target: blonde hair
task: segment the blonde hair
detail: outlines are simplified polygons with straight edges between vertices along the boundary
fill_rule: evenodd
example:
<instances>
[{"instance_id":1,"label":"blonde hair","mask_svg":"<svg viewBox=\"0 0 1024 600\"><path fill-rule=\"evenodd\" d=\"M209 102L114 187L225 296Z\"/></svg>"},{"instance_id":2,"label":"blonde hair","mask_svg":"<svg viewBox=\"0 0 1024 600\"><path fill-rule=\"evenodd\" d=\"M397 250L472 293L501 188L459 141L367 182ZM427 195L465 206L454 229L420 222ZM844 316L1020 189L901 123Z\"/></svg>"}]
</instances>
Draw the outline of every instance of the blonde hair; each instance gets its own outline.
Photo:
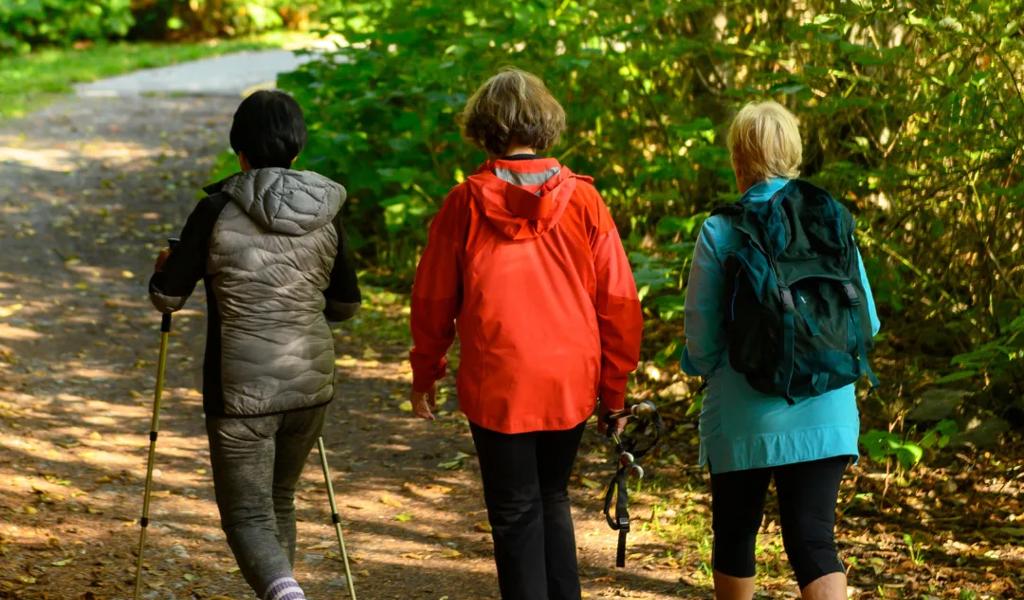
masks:
<instances>
[{"instance_id":1,"label":"blonde hair","mask_svg":"<svg viewBox=\"0 0 1024 600\"><path fill-rule=\"evenodd\" d=\"M771 101L749 103L742 108L733 120L728 133L728 144L734 170L741 186L749 186L771 177L796 178L799 174L799 168L802 162L802 143L796 117L779 103Z\"/></svg>"},{"instance_id":2,"label":"blonde hair","mask_svg":"<svg viewBox=\"0 0 1024 600\"><path fill-rule=\"evenodd\" d=\"M528 72L514 68L505 68L482 85L469 99L460 117L464 138L494 156L502 156L513 143L532 148L539 152L544 152L556 144L565 128L565 111L550 93L540 78Z\"/></svg>"}]
</instances>

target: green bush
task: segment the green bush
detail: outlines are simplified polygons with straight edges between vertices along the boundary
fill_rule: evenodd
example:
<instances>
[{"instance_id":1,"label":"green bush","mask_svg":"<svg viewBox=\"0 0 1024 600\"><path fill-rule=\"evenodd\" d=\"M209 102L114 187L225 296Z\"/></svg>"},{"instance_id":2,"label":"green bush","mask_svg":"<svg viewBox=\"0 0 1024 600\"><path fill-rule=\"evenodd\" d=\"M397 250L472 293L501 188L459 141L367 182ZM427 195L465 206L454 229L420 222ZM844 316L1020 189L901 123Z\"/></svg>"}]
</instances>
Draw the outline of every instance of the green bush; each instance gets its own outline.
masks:
<instances>
[{"instance_id":1,"label":"green bush","mask_svg":"<svg viewBox=\"0 0 1024 600\"><path fill-rule=\"evenodd\" d=\"M319 3L301 0L132 0L0 0L0 52L25 52L37 45L66 46L82 40L107 40L125 37L155 39L203 38L217 36L236 36L278 29L307 27Z\"/></svg>"},{"instance_id":2,"label":"green bush","mask_svg":"<svg viewBox=\"0 0 1024 600\"><path fill-rule=\"evenodd\" d=\"M0 51L26 52L34 44L46 44L67 45L76 41L122 37L126 35L134 22L130 7L131 0L0 0Z\"/></svg>"},{"instance_id":3,"label":"green bush","mask_svg":"<svg viewBox=\"0 0 1024 600\"><path fill-rule=\"evenodd\" d=\"M723 137L733 112L745 102L768 97L782 101L800 117L806 148L805 174L836 193L857 215L864 252L896 360L907 354L937 357L937 364L986 344L1013 348L1000 354L1019 364L1024 339L1013 326L1024 296L1024 57L1024 15L1016 1L920 3L891 0L812 0L798 5L782 0L713 2L578 0L509 3L485 0L467 6L439 0L348 4L327 17L332 29L344 35L352 45L281 79L306 108L313 136L303 164L341 179L351 189L353 214L365 258L407 282L430 217L447 191L485 157L459 140L455 119L469 92L502 66L515 65L539 73L567 109L570 130L554 153L578 172L593 175L618 221L635 264L637 280L653 318L647 332L650 355L669 360L676 352L688 257L702 218L715 203L736 197ZM971 364L971 376L983 381L988 367Z\"/></svg>"},{"instance_id":4,"label":"green bush","mask_svg":"<svg viewBox=\"0 0 1024 600\"><path fill-rule=\"evenodd\" d=\"M176 0L135 0L134 9L138 24L135 33L142 37L159 38L179 36L233 36L256 33L283 28L296 28L306 26L312 14L316 11L318 4L307 0L194 0L187 2Z\"/></svg>"},{"instance_id":5,"label":"green bush","mask_svg":"<svg viewBox=\"0 0 1024 600\"><path fill-rule=\"evenodd\" d=\"M911 469L922 460L925 450L936 448L945 448L950 442L952 437L958 430L956 422L952 420L946 419L939 422L933 427L927 430L916 441L908 435L902 435L893 432L873 429L861 435L859 440L867 455L871 460L878 463L887 464L890 458L895 458L898 466L905 470Z\"/></svg>"}]
</instances>

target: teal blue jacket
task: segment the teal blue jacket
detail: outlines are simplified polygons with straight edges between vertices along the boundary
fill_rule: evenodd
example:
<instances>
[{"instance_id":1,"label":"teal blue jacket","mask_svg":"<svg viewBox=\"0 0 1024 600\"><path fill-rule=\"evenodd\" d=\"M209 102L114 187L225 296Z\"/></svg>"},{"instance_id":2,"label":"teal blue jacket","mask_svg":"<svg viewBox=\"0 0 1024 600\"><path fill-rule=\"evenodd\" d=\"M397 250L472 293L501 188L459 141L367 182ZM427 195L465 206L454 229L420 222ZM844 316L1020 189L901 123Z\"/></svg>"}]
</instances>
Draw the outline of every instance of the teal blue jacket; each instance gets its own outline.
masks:
<instances>
[{"instance_id":1,"label":"teal blue jacket","mask_svg":"<svg viewBox=\"0 0 1024 600\"><path fill-rule=\"evenodd\" d=\"M729 365L724 323L724 262L727 255L742 246L743 238L723 216L712 216L705 221L698 237L689 275L685 307L685 326L686 344L680 365L687 374L706 376L708 384L700 416L700 465L708 464L712 473L718 473L768 467L840 456L858 455L859 417L853 384L789 405L783 398L764 395L751 387L743 376ZM750 187L745 196L753 202L766 201L787 183L788 179L774 178ZM866 293L873 335L881 328L862 260L858 255L863 286Z\"/></svg>"}]
</instances>

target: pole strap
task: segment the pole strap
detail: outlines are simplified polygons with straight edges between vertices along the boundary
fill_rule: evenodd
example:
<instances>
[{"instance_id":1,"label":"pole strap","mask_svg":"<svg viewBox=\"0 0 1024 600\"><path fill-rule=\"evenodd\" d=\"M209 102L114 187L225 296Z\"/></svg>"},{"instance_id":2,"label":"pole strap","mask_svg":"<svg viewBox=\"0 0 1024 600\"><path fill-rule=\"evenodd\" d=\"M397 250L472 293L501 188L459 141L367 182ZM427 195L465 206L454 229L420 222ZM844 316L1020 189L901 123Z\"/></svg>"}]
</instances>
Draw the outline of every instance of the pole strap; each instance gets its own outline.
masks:
<instances>
[{"instance_id":1,"label":"pole strap","mask_svg":"<svg viewBox=\"0 0 1024 600\"><path fill-rule=\"evenodd\" d=\"M616 556L616 566L620 568L625 566L626 539L630 526L630 518L628 506L627 466L620 466L608 486L605 497L604 510L606 521L611 529L619 532ZM613 502L614 504L614 518L611 513Z\"/></svg>"},{"instance_id":2,"label":"pole strap","mask_svg":"<svg viewBox=\"0 0 1024 600\"><path fill-rule=\"evenodd\" d=\"M148 527L149 522L149 518L143 515L140 519L140 524L142 528L144 528Z\"/></svg>"}]
</instances>

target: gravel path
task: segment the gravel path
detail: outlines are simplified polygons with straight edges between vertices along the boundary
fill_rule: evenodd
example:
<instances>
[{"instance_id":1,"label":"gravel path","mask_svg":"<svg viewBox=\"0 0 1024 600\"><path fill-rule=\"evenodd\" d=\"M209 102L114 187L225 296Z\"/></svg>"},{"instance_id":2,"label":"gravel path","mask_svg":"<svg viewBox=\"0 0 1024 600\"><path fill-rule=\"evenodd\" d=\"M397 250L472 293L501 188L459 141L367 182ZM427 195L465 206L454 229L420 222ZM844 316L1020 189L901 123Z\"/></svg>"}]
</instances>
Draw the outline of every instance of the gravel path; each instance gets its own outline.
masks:
<instances>
[{"instance_id":1,"label":"gravel path","mask_svg":"<svg viewBox=\"0 0 1024 600\"><path fill-rule=\"evenodd\" d=\"M241 52L163 67L143 70L99 81L77 85L75 89L78 95L86 97L104 97L152 94L221 95L236 97L248 89L273 86L279 73L295 70L298 66L312 59L313 55L298 53L286 50L266 50Z\"/></svg>"}]
</instances>

